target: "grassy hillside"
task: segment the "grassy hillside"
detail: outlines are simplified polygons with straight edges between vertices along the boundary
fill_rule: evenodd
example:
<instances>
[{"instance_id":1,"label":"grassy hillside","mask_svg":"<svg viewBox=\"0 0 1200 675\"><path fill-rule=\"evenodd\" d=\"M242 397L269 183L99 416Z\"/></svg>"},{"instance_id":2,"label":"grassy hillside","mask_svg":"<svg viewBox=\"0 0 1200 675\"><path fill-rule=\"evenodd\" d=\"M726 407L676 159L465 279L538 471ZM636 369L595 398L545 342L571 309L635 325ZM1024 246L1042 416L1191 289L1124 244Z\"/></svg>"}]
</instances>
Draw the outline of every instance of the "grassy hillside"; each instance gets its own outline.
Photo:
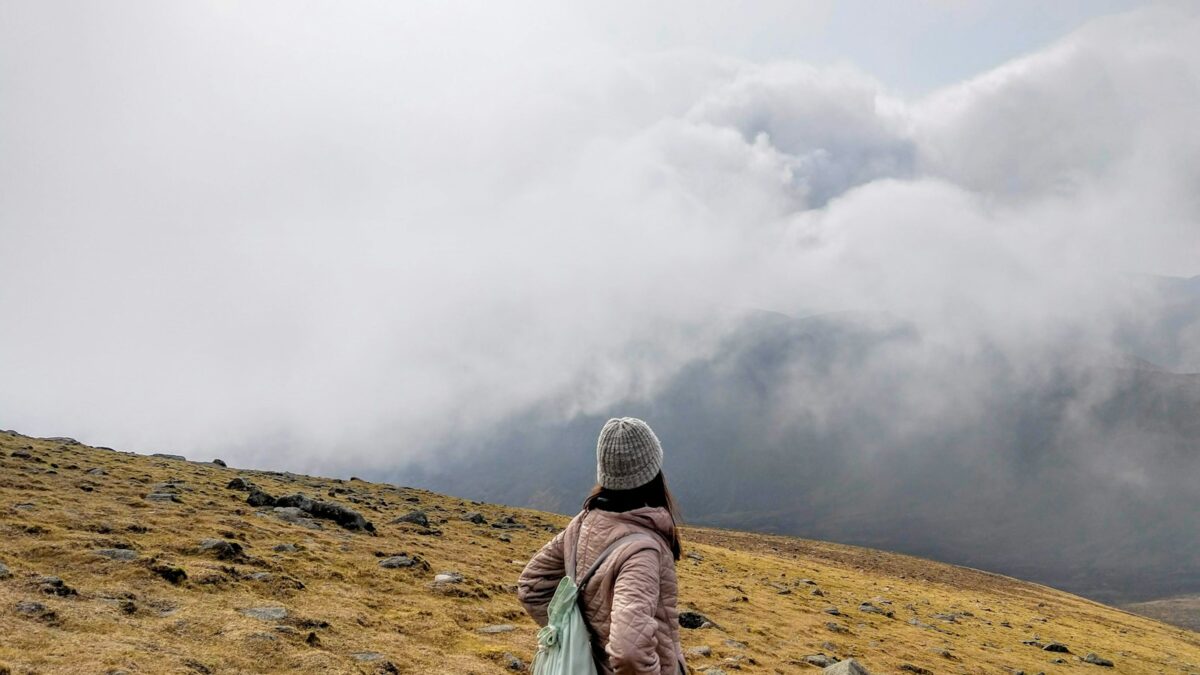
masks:
<instances>
[{"instance_id":1,"label":"grassy hillside","mask_svg":"<svg viewBox=\"0 0 1200 675\"><path fill-rule=\"evenodd\" d=\"M514 601L514 580L529 555L567 521L558 515L480 504L414 489L362 482L253 471L90 448L65 439L37 439L0 432L0 564L0 673L165 673L307 672L336 673L503 673L532 656L535 628ZM712 626L682 631L694 668L755 673L793 673L815 670L805 656L854 657L874 673L1105 672L1078 659L1094 651L1124 673L1200 673L1200 635L1036 585L909 557L811 541L715 530L687 529L687 557L680 563L681 605L709 617ZM281 507L248 505L252 492L226 486L238 476L275 498L297 493L355 510L372 523L374 533L311 517L312 511L354 522L344 513L293 499ZM1061 642L1071 653L1054 653L1022 641ZM416 509L427 515L428 524L391 521Z\"/></svg>"}]
</instances>

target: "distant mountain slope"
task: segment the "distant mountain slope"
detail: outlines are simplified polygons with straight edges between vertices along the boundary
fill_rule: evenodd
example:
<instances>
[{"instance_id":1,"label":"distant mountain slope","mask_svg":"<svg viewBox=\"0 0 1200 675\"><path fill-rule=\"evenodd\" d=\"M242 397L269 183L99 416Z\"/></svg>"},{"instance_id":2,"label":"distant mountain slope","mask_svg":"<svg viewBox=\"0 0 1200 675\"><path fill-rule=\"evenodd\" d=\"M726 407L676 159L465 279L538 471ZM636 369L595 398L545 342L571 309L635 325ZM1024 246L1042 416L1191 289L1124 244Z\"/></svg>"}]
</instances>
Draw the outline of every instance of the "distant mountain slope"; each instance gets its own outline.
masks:
<instances>
[{"instance_id":1,"label":"distant mountain slope","mask_svg":"<svg viewBox=\"0 0 1200 675\"><path fill-rule=\"evenodd\" d=\"M524 561L566 520L556 515L509 509L391 485L254 471L90 448L65 439L38 439L0 433L0 672L35 673L502 673L531 658L536 626L519 611L512 586ZM1200 636L1038 585L891 553L790 538L691 528L684 535L688 554L679 564L682 608L703 613L713 626L681 631L694 668L755 673L800 673L823 659L854 657L873 672L1061 672L1094 669L1078 660L1091 651L1114 662L1118 673L1200 673ZM275 498L299 492L339 509L286 499L297 506L270 506L234 479L251 483ZM315 515L343 514L350 508L373 523L374 535L349 518L350 530ZM1062 653L1041 649L1053 640L1070 650Z\"/></svg>"},{"instance_id":2,"label":"distant mountain slope","mask_svg":"<svg viewBox=\"0 0 1200 675\"><path fill-rule=\"evenodd\" d=\"M667 473L693 523L813 537L889 549L1020 576L1114 603L1200 590L1200 417L1200 375L1171 373L1145 360L1118 354L1092 353L1072 344L1021 362L985 345L965 355L925 338L903 321L882 315L842 314L795 319L765 312L751 317L711 358L691 363L649 401L627 400L597 414L561 422L536 410L508 421L486 440L445 449L451 460L435 466L413 466L397 474L404 480L481 499L570 512L593 472L590 444L606 416L633 415L649 419L667 445Z\"/></svg>"}]
</instances>

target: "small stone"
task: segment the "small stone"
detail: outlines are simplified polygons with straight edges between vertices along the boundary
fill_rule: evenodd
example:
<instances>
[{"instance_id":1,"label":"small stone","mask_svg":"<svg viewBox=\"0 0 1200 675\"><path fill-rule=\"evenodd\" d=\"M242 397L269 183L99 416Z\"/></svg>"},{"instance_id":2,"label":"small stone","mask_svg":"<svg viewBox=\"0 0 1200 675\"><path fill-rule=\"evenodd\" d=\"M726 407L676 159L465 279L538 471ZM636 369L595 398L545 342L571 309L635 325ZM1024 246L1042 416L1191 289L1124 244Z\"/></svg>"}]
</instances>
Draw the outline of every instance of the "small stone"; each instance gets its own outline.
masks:
<instances>
[{"instance_id":1,"label":"small stone","mask_svg":"<svg viewBox=\"0 0 1200 675\"><path fill-rule=\"evenodd\" d=\"M390 522L396 524L406 523L418 525L424 528L429 528L429 521L427 515L422 511L418 510L414 510L403 516L401 516Z\"/></svg>"},{"instance_id":2,"label":"small stone","mask_svg":"<svg viewBox=\"0 0 1200 675\"><path fill-rule=\"evenodd\" d=\"M4 563L0 562L0 580L6 579L12 576L11 571Z\"/></svg>"},{"instance_id":3,"label":"small stone","mask_svg":"<svg viewBox=\"0 0 1200 675\"><path fill-rule=\"evenodd\" d=\"M854 659L847 659L824 668L822 672L827 675L869 675L868 671Z\"/></svg>"},{"instance_id":4,"label":"small stone","mask_svg":"<svg viewBox=\"0 0 1200 675\"><path fill-rule=\"evenodd\" d=\"M149 456L156 458L166 459L178 461L186 461L186 457L181 455L174 454L160 453L154 453Z\"/></svg>"},{"instance_id":5,"label":"small stone","mask_svg":"<svg viewBox=\"0 0 1200 675\"><path fill-rule=\"evenodd\" d=\"M704 623L709 622L709 619L700 613L692 611L685 611L678 614L678 618L680 626L687 629L699 629Z\"/></svg>"},{"instance_id":6,"label":"small stone","mask_svg":"<svg viewBox=\"0 0 1200 675\"><path fill-rule=\"evenodd\" d=\"M700 554L694 551L690 551L686 553L686 557L692 560L699 562L703 561L704 557Z\"/></svg>"},{"instance_id":7,"label":"small stone","mask_svg":"<svg viewBox=\"0 0 1200 675\"><path fill-rule=\"evenodd\" d=\"M436 574L433 580L435 584L454 584L461 583L464 579L462 575L456 572L447 572Z\"/></svg>"},{"instance_id":8,"label":"small stone","mask_svg":"<svg viewBox=\"0 0 1200 675\"><path fill-rule=\"evenodd\" d=\"M829 607L822 610L826 613L835 616L841 616L842 614L837 607Z\"/></svg>"},{"instance_id":9,"label":"small stone","mask_svg":"<svg viewBox=\"0 0 1200 675\"><path fill-rule=\"evenodd\" d=\"M932 671L925 668L908 663L904 663L899 666L901 670L914 673L917 675L932 675Z\"/></svg>"},{"instance_id":10,"label":"small stone","mask_svg":"<svg viewBox=\"0 0 1200 675\"><path fill-rule=\"evenodd\" d=\"M16 604L16 612L29 615L42 613L48 610L42 603L27 601L23 601Z\"/></svg>"},{"instance_id":11,"label":"small stone","mask_svg":"<svg viewBox=\"0 0 1200 675\"><path fill-rule=\"evenodd\" d=\"M509 652L506 652L502 655L501 660L507 669L519 672L522 672L526 670L526 665L523 661L513 654Z\"/></svg>"},{"instance_id":12,"label":"small stone","mask_svg":"<svg viewBox=\"0 0 1200 675\"><path fill-rule=\"evenodd\" d=\"M208 553L220 560L228 561L232 561L244 559L243 549L240 543L222 539L205 539L200 542L199 547L200 551Z\"/></svg>"},{"instance_id":13,"label":"small stone","mask_svg":"<svg viewBox=\"0 0 1200 675\"><path fill-rule=\"evenodd\" d=\"M68 585L60 578L52 576L44 576L39 581L39 589L42 593L64 597L77 595L77 591Z\"/></svg>"},{"instance_id":14,"label":"small stone","mask_svg":"<svg viewBox=\"0 0 1200 675\"><path fill-rule=\"evenodd\" d=\"M106 548L93 551L98 555L116 561L127 562L135 560L138 556L137 552L129 549L113 548Z\"/></svg>"},{"instance_id":15,"label":"small stone","mask_svg":"<svg viewBox=\"0 0 1200 675\"><path fill-rule=\"evenodd\" d=\"M374 662L382 659L383 655L379 653L370 651L358 652L352 654L354 659L361 662Z\"/></svg>"},{"instance_id":16,"label":"small stone","mask_svg":"<svg viewBox=\"0 0 1200 675\"><path fill-rule=\"evenodd\" d=\"M174 493L155 492L146 495L145 499L149 501L162 502L170 502L181 503L181 500L178 495Z\"/></svg>"},{"instance_id":17,"label":"small stone","mask_svg":"<svg viewBox=\"0 0 1200 675\"><path fill-rule=\"evenodd\" d=\"M837 633L850 633L849 629L842 625L835 622L827 622L825 625L826 628L831 631Z\"/></svg>"},{"instance_id":18,"label":"small stone","mask_svg":"<svg viewBox=\"0 0 1200 675\"><path fill-rule=\"evenodd\" d=\"M86 473L93 476L102 476L107 474L104 469L98 467L96 468L89 469Z\"/></svg>"},{"instance_id":19,"label":"small stone","mask_svg":"<svg viewBox=\"0 0 1200 675\"><path fill-rule=\"evenodd\" d=\"M420 559L416 556L411 556L403 555L392 556L385 558L378 563L379 567L390 569L407 568L417 566Z\"/></svg>"},{"instance_id":20,"label":"small stone","mask_svg":"<svg viewBox=\"0 0 1200 675\"><path fill-rule=\"evenodd\" d=\"M1110 660L1102 657L1093 652L1089 652L1083 659L1084 662L1095 665L1105 667L1113 667L1114 663Z\"/></svg>"},{"instance_id":21,"label":"small stone","mask_svg":"<svg viewBox=\"0 0 1200 675\"><path fill-rule=\"evenodd\" d=\"M187 575L185 570L179 567L171 565L158 563L160 564L154 564L149 568L154 573L170 583L174 584L178 584L187 579Z\"/></svg>"},{"instance_id":22,"label":"small stone","mask_svg":"<svg viewBox=\"0 0 1200 675\"><path fill-rule=\"evenodd\" d=\"M515 630L515 626L511 624L496 624L479 628L478 632L485 634L497 634L511 632Z\"/></svg>"},{"instance_id":23,"label":"small stone","mask_svg":"<svg viewBox=\"0 0 1200 675\"><path fill-rule=\"evenodd\" d=\"M882 609L878 607L870 602L862 602L859 607L859 611L866 613L880 614L890 618L894 615L892 611Z\"/></svg>"},{"instance_id":24,"label":"small stone","mask_svg":"<svg viewBox=\"0 0 1200 675\"><path fill-rule=\"evenodd\" d=\"M253 484L240 476L236 476L227 483L226 488L229 489L241 491L251 491Z\"/></svg>"},{"instance_id":25,"label":"small stone","mask_svg":"<svg viewBox=\"0 0 1200 675\"><path fill-rule=\"evenodd\" d=\"M243 615L252 618L267 621L279 621L288 617L288 609L281 607L253 607L238 610Z\"/></svg>"},{"instance_id":26,"label":"small stone","mask_svg":"<svg viewBox=\"0 0 1200 675\"><path fill-rule=\"evenodd\" d=\"M487 523L487 521L481 513L477 512L472 512L467 514L462 518L465 520L472 523L481 525Z\"/></svg>"},{"instance_id":27,"label":"small stone","mask_svg":"<svg viewBox=\"0 0 1200 675\"><path fill-rule=\"evenodd\" d=\"M510 535L506 534L501 534L498 538L499 541L507 543L511 543L512 539Z\"/></svg>"},{"instance_id":28,"label":"small stone","mask_svg":"<svg viewBox=\"0 0 1200 675\"><path fill-rule=\"evenodd\" d=\"M705 645L690 648L686 651L685 655L689 657L704 658L712 657L712 647Z\"/></svg>"},{"instance_id":29,"label":"small stone","mask_svg":"<svg viewBox=\"0 0 1200 675\"><path fill-rule=\"evenodd\" d=\"M1042 647L1043 651L1059 653L1070 653L1069 648L1064 644L1056 642L1051 642Z\"/></svg>"},{"instance_id":30,"label":"small stone","mask_svg":"<svg viewBox=\"0 0 1200 675\"><path fill-rule=\"evenodd\" d=\"M227 467L227 466L226 462L218 458L219 459L213 459L211 463L218 466L223 467Z\"/></svg>"},{"instance_id":31,"label":"small stone","mask_svg":"<svg viewBox=\"0 0 1200 675\"><path fill-rule=\"evenodd\" d=\"M806 655L801 659L805 662L820 668L824 668L836 662L836 660L832 660L827 656L822 653L820 654Z\"/></svg>"}]
</instances>

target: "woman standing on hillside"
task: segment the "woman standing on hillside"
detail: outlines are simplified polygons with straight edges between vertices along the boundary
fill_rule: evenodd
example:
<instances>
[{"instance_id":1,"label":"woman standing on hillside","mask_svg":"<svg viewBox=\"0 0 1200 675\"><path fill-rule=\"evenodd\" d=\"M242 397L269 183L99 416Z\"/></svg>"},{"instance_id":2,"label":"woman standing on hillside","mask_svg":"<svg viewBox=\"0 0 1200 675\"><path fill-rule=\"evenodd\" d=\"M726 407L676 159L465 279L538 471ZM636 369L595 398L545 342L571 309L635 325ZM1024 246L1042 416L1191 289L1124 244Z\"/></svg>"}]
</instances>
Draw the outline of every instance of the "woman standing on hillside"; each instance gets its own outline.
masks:
<instances>
[{"instance_id":1,"label":"woman standing on hillside","mask_svg":"<svg viewBox=\"0 0 1200 675\"><path fill-rule=\"evenodd\" d=\"M646 422L632 417L610 419L602 428L597 444L597 483L583 503L583 510L530 560L519 578L518 599L539 625L546 626L548 605L562 577L577 578L603 557L594 574L579 588L580 605L592 637L592 647L598 670L606 675L675 675L686 672L679 639L675 562L680 557L681 547L676 525L677 510L662 473L663 451L659 440ZM568 560L574 560L575 569L567 571ZM627 537L638 532L649 536Z\"/></svg>"}]
</instances>

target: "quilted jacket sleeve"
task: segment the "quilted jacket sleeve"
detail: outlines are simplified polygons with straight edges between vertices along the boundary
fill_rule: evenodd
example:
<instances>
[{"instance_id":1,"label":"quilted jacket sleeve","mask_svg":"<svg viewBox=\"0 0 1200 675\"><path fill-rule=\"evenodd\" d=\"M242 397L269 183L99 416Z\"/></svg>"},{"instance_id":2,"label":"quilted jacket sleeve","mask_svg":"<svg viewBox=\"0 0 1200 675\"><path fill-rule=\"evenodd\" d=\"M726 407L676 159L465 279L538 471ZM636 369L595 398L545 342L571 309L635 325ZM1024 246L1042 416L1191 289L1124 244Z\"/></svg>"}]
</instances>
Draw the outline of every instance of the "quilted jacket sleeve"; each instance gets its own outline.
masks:
<instances>
[{"instance_id":1,"label":"quilted jacket sleeve","mask_svg":"<svg viewBox=\"0 0 1200 675\"><path fill-rule=\"evenodd\" d=\"M657 674L661 671L656 647L658 627L656 616L660 593L660 565L658 552L654 549L644 549L631 555L621 566L616 576L612 603L610 636L606 648L610 664L617 675Z\"/></svg>"},{"instance_id":2,"label":"quilted jacket sleeve","mask_svg":"<svg viewBox=\"0 0 1200 675\"><path fill-rule=\"evenodd\" d=\"M548 606L559 582L565 574L565 567L563 545L565 530L556 535L535 554L524 568L518 580L518 599L531 617L542 627L548 623Z\"/></svg>"}]
</instances>

